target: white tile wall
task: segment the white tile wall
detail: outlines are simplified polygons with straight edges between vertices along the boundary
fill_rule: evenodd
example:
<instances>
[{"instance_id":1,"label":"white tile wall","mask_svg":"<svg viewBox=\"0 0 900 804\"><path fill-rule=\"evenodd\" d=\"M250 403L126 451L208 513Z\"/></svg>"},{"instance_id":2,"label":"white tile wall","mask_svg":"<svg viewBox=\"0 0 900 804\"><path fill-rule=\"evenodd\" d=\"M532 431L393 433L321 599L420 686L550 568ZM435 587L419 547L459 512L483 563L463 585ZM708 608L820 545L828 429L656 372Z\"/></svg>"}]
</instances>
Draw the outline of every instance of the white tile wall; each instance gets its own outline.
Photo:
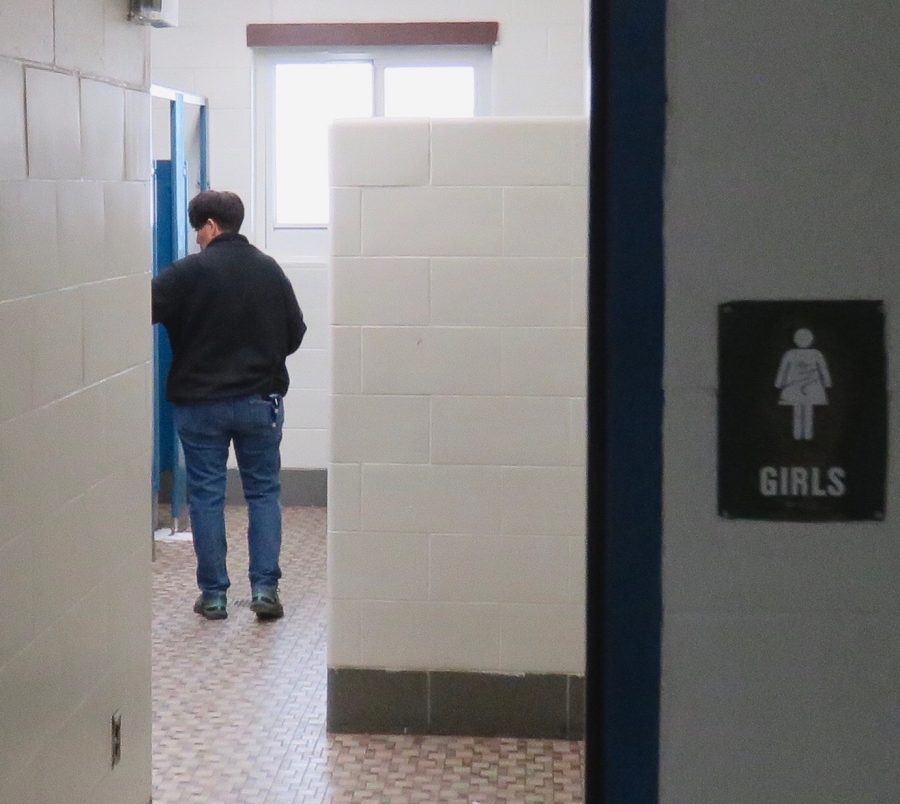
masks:
<instances>
[{"instance_id":1,"label":"white tile wall","mask_svg":"<svg viewBox=\"0 0 900 804\"><path fill-rule=\"evenodd\" d=\"M327 462L328 450L329 417L327 396L330 384L328 357L330 351L328 266L321 260L282 260L281 264L297 295L308 328L301 348L288 358L287 366L291 379L290 395L285 403L285 421L284 440L281 453L282 465L287 467L320 468Z\"/></svg>"},{"instance_id":2,"label":"white tile wall","mask_svg":"<svg viewBox=\"0 0 900 804\"><path fill-rule=\"evenodd\" d=\"M7 542L0 550L0 627L5 637L0 645L0 667L34 639L36 612L29 607L22 608L20 601L29 599L32 594L32 580L27 573L22 572L21 568L28 565L32 560L32 546L30 541L25 535Z\"/></svg>"},{"instance_id":3,"label":"white tile wall","mask_svg":"<svg viewBox=\"0 0 900 804\"><path fill-rule=\"evenodd\" d=\"M574 259L572 263L572 290L571 313L571 323L576 326L586 326L588 310L587 300L588 268L586 259Z\"/></svg>"},{"instance_id":4,"label":"white tile wall","mask_svg":"<svg viewBox=\"0 0 900 804\"><path fill-rule=\"evenodd\" d=\"M81 298L76 288L40 296L35 299L33 309L37 322L52 322L52 325L38 325L34 327L32 401L36 405L46 404L78 389L83 382L83 350Z\"/></svg>"},{"instance_id":5,"label":"white tile wall","mask_svg":"<svg viewBox=\"0 0 900 804\"><path fill-rule=\"evenodd\" d=\"M586 256L587 243L587 187L533 187L525 188L513 187L504 190L503 227L503 253L514 256L539 256L582 258Z\"/></svg>"},{"instance_id":6,"label":"white tile wall","mask_svg":"<svg viewBox=\"0 0 900 804\"><path fill-rule=\"evenodd\" d=\"M112 188L119 184L96 181L61 181L56 183L57 240L62 246L63 258L58 260L59 284L63 287L72 287L87 281L100 280L109 276L106 257L106 238L118 246L118 251L133 251L133 243L130 238L121 236L127 229L108 233L105 195L113 195ZM110 204L110 220L121 214L129 215L129 211Z\"/></svg>"},{"instance_id":7,"label":"white tile wall","mask_svg":"<svg viewBox=\"0 0 900 804\"><path fill-rule=\"evenodd\" d=\"M223 148L218 151L219 158L214 164L210 163L210 184L215 188L227 188L235 192L243 199L252 198L251 165L245 160L247 149L233 148Z\"/></svg>"},{"instance_id":8,"label":"white tile wall","mask_svg":"<svg viewBox=\"0 0 900 804\"><path fill-rule=\"evenodd\" d=\"M291 379L291 390L298 389L315 389L321 387L321 377L329 375L329 360L330 350L323 348L314 348L302 346L297 352L288 357L286 365Z\"/></svg>"},{"instance_id":9,"label":"white tile wall","mask_svg":"<svg viewBox=\"0 0 900 804\"><path fill-rule=\"evenodd\" d=\"M573 181L572 164L583 165L584 145L579 138L585 129L584 121L581 117L564 122L557 119L482 118L475 120L435 120L432 125L432 183L436 185L555 186ZM585 183L586 173L580 177L580 185Z\"/></svg>"},{"instance_id":10,"label":"white tile wall","mask_svg":"<svg viewBox=\"0 0 900 804\"><path fill-rule=\"evenodd\" d=\"M360 666L393 669L408 669L410 665L442 670L466 670L475 667L500 670L498 608L491 604L418 602L412 601L373 601L361 610L361 639Z\"/></svg>"},{"instance_id":11,"label":"white tile wall","mask_svg":"<svg viewBox=\"0 0 900 804\"><path fill-rule=\"evenodd\" d=\"M569 589L558 580L565 576L569 559L569 544L566 538L555 536L513 537L491 534L483 535L465 534L433 534L430 543L430 594L433 599L443 601L495 602L512 603L563 603L569 601Z\"/></svg>"},{"instance_id":12,"label":"white tile wall","mask_svg":"<svg viewBox=\"0 0 900 804\"><path fill-rule=\"evenodd\" d=\"M0 183L0 252L4 256L3 269L0 273L0 301L48 291L53 287L59 264L56 225L57 216L56 187L52 181L12 181Z\"/></svg>"},{"instance_id":13,"label":"white tile wall","mask_svg":"<svg viewBox=\"0 0 900 804\"><path fill-rule=\"evenodd\" d=\"M251 150L252 131L250 110L245 108L225 108L216 105L207 97L209 104L209 125L211 131L229 131L229 138L217 138L211 143L210 156L210 162L217 164L223 160L218 158L221 149L238 149L246 151Z\"/></svg>"},{"instance_id":14,"label":"white tile wall","mask_svg":"<svg viewBox=\"0 0 900 804\"><path fill-rule=\"evenodd\" d=\"M583 330L575 328L531 328L510 328L503 331L501 347L501 391L506 394L527 395L535 394L576 397L583 394L586 371L586 344Z\"/></svg>"},{"instance_id":15,"label":"white tile wall","mask_svg":"<svg viewBox=\"0 0 900 804\"><path fill-rule=\"evenodd\" d=\"M335 256L354 256L362 254L361 239L361 190L357 188L332 188L330 199L330 225L329 229L331 253Z\"/></svg>"},{"instance_id":16,"label":"white tile wall","mask_svg":"<svg viewBox=\"0 0 900 804\"><path fill-rule=\"evenodd\" d=\"M587 437L587 407L585 397L570 400L570 431L569 454L569 463L575 465L583 465L586 461Z\"/></svg>"},{"instance_id":17,"label":"white tile wall","mask_svg":"<svg viewBox=\"0 0 900 804\"><path fill-rule=\"evenodd\" d=\"M93 179L118 180L123 179L124 156L125 96L121 88L99 81L81 79L81 108L80 113L82 152L82 177Z\"/></svg>"},{"instance_id":18,"label":"white tile wall","mask_svg":"<svg viewBox=\"0 0 900 804\"><path fill-rule=\"evenodd\" d=\"M317 389L296 389L291 392L289 404L284 404L284 427L290 429L328 429L330 418L330 397L325 391Z\"/></svg>"},{"instance_id":19,"label":"white tile wall","mask_svg":"<svg viewBox=\"0 0 900 804\"><path fill-rule=\"evenodd\" d=\"M4 4L3 24L0 28L0 54L7 57L26 59L32 61L49 63L53 57L53 26L54 0L10 0Z\"/></svg>"},{"instance_id":20,"label":"white tile wall","mask_svg":"<svg viewBox=\"0 0 900 804\"><path fill-rule=\"evenodd\" d=\"M398 121L386 119L376 128L372 130L367 153L351 147L347 149L345 139L353 136L352 129L336 127L331 130L330 148L346 154L346 158L332 161L330 165L330 184L337 187L386 186L420 186L428 183L430 164L430 123L427 119L414 122L408 120Z\"/></svg>"},{"instance_id":21,"label":"white tile wall","mask_svg":"<svg viewBox=\"0 0 900 804\"><path fill-rule=\"evenodd\" d=\"M397 463L420 463L427 460L429 452L430 414L428 397L417 396L334 395L332 403L332 418L339 425L332 434L332 455L335 462L370 462L379 460Z\"/></svg>"},{"instance_id":22,"label":"white tile wall","mask_svg":"<svg viewBox=\"0 0 900 804\"><path fill-rule=\"evenodd\" d=\"M548 61L561 64L580 65L582 61L582 55L579 51L584 47L583 27L579 24L557 24L553 21L548 28L548 41L547 45Z\"/></svg>"},{"instance_id":23,"label":"white tile wall","mask_svg":"<svg viewBox=\"0 0 900 804\"><path fill-rule=\"evenodd\" d=\"M502 478L500 468L491 466L459 466L411 465L366 463L362 467L361 502L361 527L371 532L386 531L458 533L485 533L498 532L501 521L501 500Z\"/></svg>"},{"instance_id":24,"label":"white tile wall","mask_svg":"<svg viewBox=\"0 0 900 804\"><path fill-rule=\"evenodd\" d=\"M583 532L576 535L571 536L569 540L569 561L568 566L569 588L568 602L585 604L586 598L587 564L587 534Z\"/></svg>"},{"instance_id":25,"label":"white tile wall","mask_svg":"<svg viewBox=\"0 0 900 804\"><path fill-rule=\"evenodd\" d=\"M329 468L328 498L327 505L328 528L329 532L341 531L346 532L357 532L361 530L360 519L361 487L361 469L360 464L344 464L332 463Z\"/></svg>"},{"instance_id":26,"label":"white tile wall","mask_svg":"<svg viewBox=\"0 0 900 804\"><path fill-rule=\"evenodd\" d=\"M131 90L125 90L125 179L143 181L150 179L152 174L152 121L151 117L152 99L147 93Z\"/></svg>"},{"instance_id":27,"label":"white tile wall","mask_svg":"<svg viewBox=\"0 0 900 804\"><path fill-rule=\"evenodd\" d=\"M433 602L425 606L429 624L428 655L428 667L439 670L500 669L500 656L498 607L494 604Z\"/></svg>"},{"instance_id":28,"label":"white tile wall","mask_svg":"<svg viewBox=\"0 0 900 804\"><path fill-rule=\"evenodd\" d=\"M362 189L362 254L369 256L489 256L501 254L503 235L503 215L502 192L500 188L482 187L463 187L441 188L429 186L412 187L376 187Z\"/></svg>"},{"instance_id":29,"label":"white tile wall","mask_svg":"<svg viewBox=\"0 0 900 804\"><path fill-rule=\"evenodd\" d=\"M501 606L499 611L501 651L500 669L506 672L542 672L573 673L573 666L583 668L585 660L585 610L583 605L519 604Z\"/></svg>"},{"instance_id":30,"label":"white tile wall","mask_svg":"<svg viewBox=\"0 0 900 804\"><path fill-rule=\"evenodd\" d=\"M584 160L586 121L521 120L344 122L333 127L333 155L343 187L333 189L333 206L343 222L332 234L332 445L329 484L329 580L332 605L329 659L333 666L582 673L584 659L585 305L586 188L571 182ZM407 162L371 159L373 136L389 155L399 149L431 154L430 171L418 171L420 185L406 186L416 175Z\"/></svg>"},{"instance_id":31,"label":"white tile wall","mask_svg":"<svg viewBox=\"0 0 900 804\"><path fill-rule=\"evenodd\" d=\"M302 359L305 354L312 352L320 356L327 356L330 349L329 331L328 290L329 277L327 263L320 261L302 263L283 262L282 266L291 282L304 314L304 319L308 328L297 359ZM327 385L323 385L323 376L318 368L310 375L304 367L302 375L291 371L291 382L292 388L298 389L301 383L304 391L312 391L324 395L328 392ZM317 466L323 462L325 455L316 455ZM285 424L289 428L301 426L292 421ZM292 392L293 407L298 403Z\"/></svg>"},{"instance_id":32,"label":"white tile wall","mask_svg":"<svg viewBox=\"0 0 900 804\"><path fill-rule=\"evenodd\" d=\"M10 60L0 59L0 118L5 122L0 129L0 179L25 179L26 171L25 124L24 84L24 72L21 64Z\"/></svg>"},{"instance_id":33,"label":"white tile wall","mask_svg":"<svg viewBox=\"0 0 900 804\"><path fill-rule=\"evenodd\" d=\"M284 431L281 449L282 466L289 467L317 469L321 467L322 456L328 454L329 446L329 431L324 429L288 429Z\"/></svg>"},{"instance_id":34,"label":"white tile wall","mask_svg":"<svg viewBox=\"0 0 900 804\"><path fill-rule=\"evenodd\" d=\"M406 258L402 259L378 258L334 258L331 268L332 300L331 323L338 326L347 323L359 325L404 325L427 324L429 320L429 261L425 259Z\"/></svg>"},{"instance_id":35,"label":"white tile wall","mask_svg":"<svg viewBox=\"0 0 900 804\"><path fill-rule=\"evenodd\" d=\"M54 8L54 44L56 65L96 75L103 73L104 46L104 8L102 3L84 3L79 0L55 0L53 4Z\"/></svg>"},{"instance_id":36,"label":"white tile wall","mask_svg":"<svg viewBox=\"0 0 900 804\"><path fill-rule=\"evenodd\" d=\"M106 265L103 275L104 279L145 273L153 258L152 244L146 241L133 242L126 232L143 231L151 219L151 200L147 193L147 183L129 181L125 182L103 182L104 217L107 222L103 250Z\"/></svg>"},{"instance_id":37,"label":"white tile wall","mask_svg":"<svg viewBox=\"0 0 900 804\"><path fill-rule=\"evenodd\" d=\"M560 52L556 47L551 54L551 33L566 17L568 11L583 14L583 5L576 3L566 2L547 6L529 20L529 12L532 3L516 4L512 13L501 27L501 41L494 49L493 79L494 113L505 116L539 114L553 116L578 114L585 109L583 79L576 81L559 81L558 76L573 74L573 70L583 69L583 63L579 56L583 51L582 47L569 54ZM551 9L554 14L558 8L563 16L551 20L548 13ZM541 98L541 108L536 110L533 106L535 98ZM581 22L573 19L573 24L583 30Z\"/></svg>"},{"instance_id":38,"label":"white tile wall","mask_svg":"<svg viewBox=\"0 0 900 804\"><path fill-rule=\"evenodd\" d=\"M84 357L86 381L93 382L148 360L151 355L151 341L140 327L142 323L150 330L150 315L148 306L149 278L145 273L85 286L82 290L84 317ZM126 318L134 324L114 339L109 338L110 323L118 315Z\"/></svg>"},{"instance_id":39,"label":"white tile wall","mask_svg":"<svg viewBox=\"0 0 900 804\"><path fill-rule=\"evenodd\" d=\"M142 804L150 799L150 513L149 273L150 264L149 105L145 82L146 31L126 22L123 4L111 0L8 2L0 14L0 368L4 383L0 399L0 723L0 802L96 801L111 804ZM109 718L116 708L124 712L129 747L114 774L110 769Z\"/></svg>"},{"instance_id":40,"label":"white tile wall","mask_svg":"<svg viewBox=\"0 0 900 804\"><path fill-rule=\"evenodd\" d=\"M570 325L571 292L570 261L559 259L505 258L472 258L456 259L431 259L431 323L457 326L500 326L546 327Z\"/></svg>"},{"instance_id":41,"label":"white tile wall","mask_svg":"<svg viewBox=\"0 0 900 804\"><path fill-rule=\"evenodd\" d=\"M437 396L432 399L432 461L436 463L528 466L566 464L568 459L569 422L569 407L567 399L539 397Z\"/></svg>"},{"instance_id":42,"label":"white tile wall","mask_svg":"<svg viewBox=\"0 0 900 804\"><path fill-rule=\"evenodd\" d=\"M360 611L361 605L359 600L345 599L332 599L329 604L328 621L328 634L337 636L333 639L329 638L328 645L327 660L329 667L359 666L361 651L361 620Z\"/></svg>"},{"instance_id":43,"label":"white tile wall","mask_svg":"<svg viewBox=\"0 0 900 804\"><path fill-rule=\"evenodd\" d=\"M331 330L332 345L331 392L335 394L357 394L361 392L361 335L362 329L358 327L351 327L333 326Z\"/></svg>"},{"instance_id":44,"label":"white tile wall","mask_svg":"<svg viewBox=\"0 0 900 804\"><path fill-rule=\"evenodd\" d=\"M432 624L430 620L427 604L415 601L367 601L360 609L360 633L359 666L392 669L407 669L411 667L429 667L431 654L429 642ZM340 647L336 646L328 652L341 651ZM334 641L329 633L329 644Z\"/></svg>"},{"instance_id":45,"label":"white tile wall","mask_svg":"<svg viewBox=\"0 0 900 804\"><path fill-rule=\"evenodd\" d=\"M104 11L103 28L104 33L103 48L103 74L111 80L123 82L136 87L146 87L149 82L149 34L148 26L136 25L129 21L118 0L103 0Z\"/></svg>"},{"instance_id":46,"label":"white tile wall","mask_svg":"<svg viewBox=\"0 0 900 804\"><path fill-rule=\"evenodd\" d=\"M152 387L151 371L149 363L141 363L133 368L112 377L101 386L103 393L102 441L101 466L104 460L112 467L126 465L133 460L133 453L150 447L152 435L152 406L150 402ZM123 431L131 434L127 443L117 435Z\"/></svg>"},{"instance_id":47,"label":"white tile wall","mask_svg":"<svg viewBox=\"0 0 900 804\"><path fill-rule=\"evenodd\" d=\"M60 710L64 671L61 631L58 627L43 632L5 663L0 673L0 686L16 693L0 696L0 707L4 728L0 734L0 779L8 779L15 776L37 752L53 727L60 725ZM23 694L27 690L31 694Z\"/></svg>"},{"instance_id":48,"label":"white tile wall","mask_svg":"<svg viewBox=\"0 0 900 804\"><path fill-rule=\"evenodd\" d=\"M6 539L22 534L30 522L34 521L40 509L40 502L31 489L31 479L43 476L46 471L45 457L50 446L47 426L48 412L44 409L32 409L0 426L0 456L17 456L16 460L6 460L0 464L0 531Z\"/></svg>"},{"instance_id":49,"label":"white tile wall","mask_svg":"<svg viewBox=\"0 0 900 804\"><path fill-rule=\"evenodd\" d=\"M500 330L490 328L388 327L374 328L364 327L362 331L362 391L367 394L437 394L446 393L479 395L499 392L501 359Z\"/></svg>"},{"instance_id":50,"label":"white tile wall","mask_svg":"<svg viewBox=\"0 0 900 804\"><path fill-rule=\"evenodd\" d=\"M27 106L28 167L30 177L50 179L77 178L81 177L81 158L79 95L79 81L76 76L29 67L25 71Z\"/></svg>"},{"instance_id":51,"label":"white tile wall","mask_svg":"<svg viewBox=\"0 0 900 804\"><path fill-rule=\"evenodd\" d=\"M32 297L24 299L0 303L0 376L4 377L3 392L0 396L0 423L27 411L32 406L32 387L35 368L34 342L35 330L35 301Z\"/></svg>"},{"instance_id":52,"label":"white tile wall","mask_svg":"<svg viewBox=\"0 0 900 804\"><path fill-rule=\"evenodd\" d=\"M506 467L503 471L502 528L504 533L517 534L532 534L555 533L576 534L583 531L585 502L584 471L582 467Z\"/></svg>"},{"instance_id":53,"label":"white tile wall","mask_svg":"<svg viewBox=\"0 0 900 804\"><path fill-rule=\"evenodd\" d=\"M329 583L329 595L338 598L361 599L422 600L428 595L429 541L427 535L407 533L403 534L354 532L346 533L332 531L328 539Z\"/></svg>"},{"instance_id":54,"label":"white tile wall","mask_svg":"<svg viewBox=\"0 0 900 804\"><path fill-rule=\"evenodd\" d=\"M249 112L251 97L251 74L244 65L238 66L218 66L211 68L200 66L194 60L194 65L189 71L192 77L191 87L187 87L182 81L176 80L169 85L206 95L211 109L237 109ZM190 27L182 20L177 31L170 31L171 35L180 36ZM179 51L190 57L191 53L180 46Z\"/></svg>"}]
</instances>

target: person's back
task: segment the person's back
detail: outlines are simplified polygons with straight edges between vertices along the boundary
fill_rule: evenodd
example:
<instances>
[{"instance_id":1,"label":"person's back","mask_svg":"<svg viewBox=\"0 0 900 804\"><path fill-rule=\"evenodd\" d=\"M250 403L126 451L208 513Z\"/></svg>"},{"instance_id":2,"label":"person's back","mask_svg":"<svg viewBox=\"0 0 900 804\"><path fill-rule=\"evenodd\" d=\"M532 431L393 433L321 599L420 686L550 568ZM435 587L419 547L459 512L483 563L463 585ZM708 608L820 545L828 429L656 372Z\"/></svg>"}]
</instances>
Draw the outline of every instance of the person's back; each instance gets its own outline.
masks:
<instances>
[{"instance_id":1,"label":"person's back","mask_svg":"<svg viewBox=\"0 0 900 804\"><path fill-rule=\"evenodd\" d=\"M278 592L281 533L280 480L280 446L284 416L283 400L290 383L284 360L299 347L306 329L294 292L281 267L238 234L244 215L243 203L234 193L205 191L190 201L188 215L202 251L178 261L155 277L152 284L153 322L165 325L172 345L173 361L167 384L167 398L172 402L176 427L184 450L194 545L197 561L197 581L201 592L193 610L208 619L227 618L226 593L230 585L225 559L227 548L224 518L226 467L230 444L234 446L249 514L251 608L261 620L284 615Z\"/></svg>"},{"instance_id":2,"label":"person's back","mask_svg":"<svg viewBox=\"0 0 900 804\"><path fill-rule=\"evenodd\" d=\"M172 402L185 403L255 393L286 393L289 381L284 358L299 346L305 327L290 284L279 265L254 247L241 234L223 233L210 242L203 251L178 261L160 275L154 285L154 320L166 325L173 348L173 363L167 386L167 396Z\"/></svg>"}]
</instances>

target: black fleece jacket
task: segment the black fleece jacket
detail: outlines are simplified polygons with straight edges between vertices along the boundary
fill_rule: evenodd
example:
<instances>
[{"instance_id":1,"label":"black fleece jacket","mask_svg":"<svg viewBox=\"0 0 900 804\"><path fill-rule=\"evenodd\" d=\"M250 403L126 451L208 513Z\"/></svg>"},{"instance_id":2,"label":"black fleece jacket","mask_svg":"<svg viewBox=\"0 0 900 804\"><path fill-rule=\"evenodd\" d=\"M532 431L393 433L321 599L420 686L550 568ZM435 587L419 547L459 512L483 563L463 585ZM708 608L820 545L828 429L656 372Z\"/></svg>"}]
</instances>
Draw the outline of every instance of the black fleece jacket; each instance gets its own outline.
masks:
<instances>
[{"instance_id":1,"label":"black fleece jacket","mask_svg":"<svg viewBox=\"0 0 900 804\"><path fill-rule=\"evenodd\" d=\"M278 263L251 245L242 234L225 233L212 240L204 250L175 262L152 280L152 320L165 326L172 344L173 360L167 383L167 398L174 403L183 404L254 394L286 393L290 384L284 358L299 348L306 330L301 311L291 285Z\"/></svg>"}]
</instances>

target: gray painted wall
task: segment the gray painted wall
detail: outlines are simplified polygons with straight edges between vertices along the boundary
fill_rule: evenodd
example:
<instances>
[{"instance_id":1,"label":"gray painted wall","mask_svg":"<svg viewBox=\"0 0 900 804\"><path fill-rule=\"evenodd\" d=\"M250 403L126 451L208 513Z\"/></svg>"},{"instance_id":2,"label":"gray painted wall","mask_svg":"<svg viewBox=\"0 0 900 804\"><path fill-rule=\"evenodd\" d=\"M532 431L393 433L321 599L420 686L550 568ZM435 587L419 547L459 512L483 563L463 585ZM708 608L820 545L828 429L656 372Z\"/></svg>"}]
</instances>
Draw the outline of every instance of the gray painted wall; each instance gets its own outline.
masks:
<instances>
[{"instance_id":1,"label":"gray painted wall","mask_svg":"<svg viewBox=\"0 0 900 804\"><path fill-rule=\"evenodd\" d=\"M893 801L900 799L900 765L896 761L900 699L900 598L896 462L889 459L887 518L882 523L804 524L724 521L716 515L716 306L731 299L885 299L891 393L898 377L889 357L898 337L900 165L899 5L872 0L853 3L672 0L668 13L668 118L665 214L667 306L665 383L664 588L661 797L666 802ZM897 441L897 427L889 427L889 457ZM889 418L896 423L896 401L890 396Z\"/></svg>"}]
</instances>

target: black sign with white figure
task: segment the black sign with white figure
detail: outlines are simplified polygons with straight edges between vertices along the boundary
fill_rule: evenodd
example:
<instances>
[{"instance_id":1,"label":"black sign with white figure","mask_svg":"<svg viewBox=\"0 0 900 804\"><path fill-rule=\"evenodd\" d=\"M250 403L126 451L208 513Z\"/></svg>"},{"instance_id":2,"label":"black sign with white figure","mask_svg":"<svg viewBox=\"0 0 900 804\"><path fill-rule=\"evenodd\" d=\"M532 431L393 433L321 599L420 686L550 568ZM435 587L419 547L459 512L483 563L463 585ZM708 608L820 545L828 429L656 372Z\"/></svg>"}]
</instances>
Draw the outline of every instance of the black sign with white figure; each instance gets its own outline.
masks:
<instances>
[{"instance_id":1,"label":"black sign with white figure","mask_svg":"<svg viewBox=\"0 0 900 804\"><path fill-rule=\"evenodd\" d=\"M719 306L718 487L719 515L730 518L806 521L875 520L884 519L887 413L883 303L876 301L736 301Z\"/></svg>"}]
</instances>

